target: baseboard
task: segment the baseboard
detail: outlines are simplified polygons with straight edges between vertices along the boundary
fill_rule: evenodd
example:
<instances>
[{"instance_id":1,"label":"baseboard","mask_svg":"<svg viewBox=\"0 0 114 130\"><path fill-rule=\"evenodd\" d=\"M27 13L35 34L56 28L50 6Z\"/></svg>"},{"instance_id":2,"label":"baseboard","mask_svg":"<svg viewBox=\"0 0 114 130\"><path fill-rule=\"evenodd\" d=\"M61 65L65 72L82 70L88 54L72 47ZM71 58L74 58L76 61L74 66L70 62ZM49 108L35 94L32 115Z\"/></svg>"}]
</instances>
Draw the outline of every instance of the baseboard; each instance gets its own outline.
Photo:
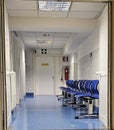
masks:
<instances>
[{"instance_id":1,"label":"baseboard","mask_svg":"<svg viewBox=\"0 0 114 130\"><path fill-rule=\"evenodd\" d=\"M7 130L11 130L11 129L10 125L7 129Z\"/></svg>"},{"instance_id":2,"label":"baseboard","mask_svg":"<svg viewBox=\"0 0 114 130\"><path fill-rule=\"evenodd\" d=\"M9 127L11 122L11 113L7 118L7 127Z\"/></svg>"},{"instance_id":3,"label":"baseboard","mask_svg":"<svg viewBox=\"0 0 114 130\"><path fill-rule=\"evenodd\" d=\"M108 122L105 116L103 115L105 114L99 113L99 118L106 128L108 127Z\"/></svg>"},{"instance_id":4,"label":"baseboard","mask_svg":"<svg viewBox=\"0 0 114 130\"><path fill-rule=\"evenodd\" d=\"M34 97L34 93L26 93L25 97L29 98Z\"/></svg>"}]
</instances>

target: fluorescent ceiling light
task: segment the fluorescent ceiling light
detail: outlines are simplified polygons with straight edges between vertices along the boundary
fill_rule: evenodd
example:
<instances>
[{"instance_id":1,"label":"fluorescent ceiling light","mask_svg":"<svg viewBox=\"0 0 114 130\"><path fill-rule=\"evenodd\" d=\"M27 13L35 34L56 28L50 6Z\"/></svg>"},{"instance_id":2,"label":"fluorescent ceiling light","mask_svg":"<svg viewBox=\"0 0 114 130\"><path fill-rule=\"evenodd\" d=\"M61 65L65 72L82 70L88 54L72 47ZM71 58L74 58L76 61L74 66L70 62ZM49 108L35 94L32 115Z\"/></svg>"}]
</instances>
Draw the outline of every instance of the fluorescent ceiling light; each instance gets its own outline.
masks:
<instances>
[{"instance_id":1,"label":"fluorescent ceiling light","mask_svg":"<svg viewBox=\"0 0 114 130\"><path fill-rule=\"evenodd\" d=\"M39 10L46 11L68 11L71 4L71 2L65 2L51 1L39 1Z\"/></svg>"},{"instance_id":2,"label":"fluorescent ceiling light","mask_svg":"<svg viewBox=\"0 0 114 130\"><path fill-rule=\"evenodd\" d=\"M52 44L52 41L50 40L47 41L48 44Z\"/></svg>"}]
</instances>

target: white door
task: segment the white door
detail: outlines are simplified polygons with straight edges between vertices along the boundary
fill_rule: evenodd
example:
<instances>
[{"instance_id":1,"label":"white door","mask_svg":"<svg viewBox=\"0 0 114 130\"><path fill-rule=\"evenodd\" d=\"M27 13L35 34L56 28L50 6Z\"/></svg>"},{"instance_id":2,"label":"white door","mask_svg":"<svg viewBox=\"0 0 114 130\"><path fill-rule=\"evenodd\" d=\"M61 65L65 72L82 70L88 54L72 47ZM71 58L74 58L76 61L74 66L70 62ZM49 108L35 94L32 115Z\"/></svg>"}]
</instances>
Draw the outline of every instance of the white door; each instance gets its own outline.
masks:
<instances>
[{"instance_id":1,"label":"white door","mask_svg":"<svg viewBox=\"0 0 114 130\"><path fill-rule=\"evenodd\" d=\"M36 87L37 95L54 95L54 58L52 57L37 57L36 60L36 67L37 69L36 70L37 72L36 77L37 75L36 80Z\"/></svg>"}]
</instances>

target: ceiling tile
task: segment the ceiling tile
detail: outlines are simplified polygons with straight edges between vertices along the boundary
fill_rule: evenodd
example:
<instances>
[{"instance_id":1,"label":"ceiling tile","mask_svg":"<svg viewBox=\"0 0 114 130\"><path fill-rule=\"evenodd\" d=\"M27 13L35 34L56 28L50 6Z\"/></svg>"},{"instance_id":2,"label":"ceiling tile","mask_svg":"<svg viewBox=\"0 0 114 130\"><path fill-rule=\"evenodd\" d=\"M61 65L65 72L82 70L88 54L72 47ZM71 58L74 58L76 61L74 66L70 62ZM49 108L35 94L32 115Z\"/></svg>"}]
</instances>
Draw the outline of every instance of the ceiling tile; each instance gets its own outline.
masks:
<instances>
[{"instance_id":1,"label":"ceiling tile","mask_svg":"<svg viewBox=\"0 0 114 130\"><path fill-rule=\"evenodd\" d=\"M24 37L34 37L35 36L35 32L30 32L22 31L20 31L16 33L20 33L18 34Z\"/></svg>"},{"instance_id":2,"label":"ceiling tile","mask_svg":"<svg viewBox=\"0 0 114 130\"><path fill-rule=\"evenodd\" d=\"M35 34L38 38L40 36L41 37L45 37L46 36L50 37L54 35L53 31L52 33L50 32L35 32Z\"/></svg>"},{"instance_id":3,"label":"ceiling tile","mask_svg":"<svg viewBox=\"0 0 114 130\"><path fill-rule=\"evenodd\" d=\"M70 12L68 17L71 18L96 18L97 14L97 12Z\"/></svg>"},{"instance_id":4,"label":"ceiling tile","mask_svg":"<svg viewBox=\"0 0 114 130\"><path fill-rule=\"evenodd\" d=\"M36 39L33 37L34 38L29 37L31 38L27 37L23 37L24 42L29 43L37 43Z\"/></svg>"},{"instance_id":5,"label":"ceiling tile","mask_svg":"<svg viewBox=\"0 0 114 130\"><path fill-rule=\"evenodd\" d=\"M37 17L37 11L27 10L8 10L9 15L12 16L26 16L29 17L27 16L32 17Z\"/></svg>"},{"instance_id":6,"label":"ceiling tile","mask_svg":"<svg viewBox=\"0 0 114 130\"><path fill-rule=\"evenodd\" d=\"M52 44L57 45L63 45L67 42L63 41L54 41L54 43Z\"/></svg>"},{"instance_id":7,"label":"ceiling tile","mask_svg":"<svg viewBox=\"0 0 114 130\"><path fill-rule=\"evenodd\" d=\"M20 31L16 33L21 37L24 42L26 46L35 47L35 46L43 48L51 48L49 47L53 48L51 47L56 48L63 48L65 44L66 44L70 37L71 37L72 33L68 32L26 32Z\"/></svg>"},{"instance_id":8,"label":"ceiling tile","mask_svg":"<svg viewBox=\"0 0 114 130\"><path fill-rule=\"evenodd\" d=\"M60 33L55 33L55 37L68 37L73 33L65 32L58 32Z\"/></svg>"},{"instance_id":9,"label":"ceiling tile","mask_svg":"<svg viewBox=\"0 0 114 130\"><path fill-rule=\"evenodd\" d=\"M27 46L36 46L37 44L37 46L39 45L35 42L25 42L24 44Z\"/></svg>"},{"instance_id":10,"label":"ceiling tile","mask_svg":"<svg viewBox=\"0 0 114 130\"><path fill-rule=\"evenodd\" d=\"M39 11L39 16L42 17L55 17L53 18L59 17L63 17L63 18L67 17L67 12L61 12L47 11Z\"/></svg>"},{"instance_id":11,"label":"ceiling tile","mask_svg":"<svg viewBox=\"0 0 114 130\"><path fill-rule=\"evenodd\" d=\"M52 45L52 48L63 48L65 46L63 45Z\"/></svg>"},{"instance_id":12,"label":"ceiling tile","mask_svg":"<svg viewBox=\"0 0 114 130\"><path fill-rule=\"evenodd\" d=\"M52 48L52 45L48 45L44 44L46 45L38 45L38 47L43 48Z\"/></svg>"},{"instance_id":13,"label":"ceiling tile","mask_svg":"<svg viewBox=\"0 0 114 130\"><path fill-rule=\"evenodd\" d=\"M80 2L73 2L71 6L70 12L71 11L97 11L98 12L102 10L106 4L107 3L94 3Z\"/></svg>"},{"instance_id":14,"label":"ceiling tile","mask_svg":"<svg viewBox=\"0 0 114 130\"><path fill-rule=\"evenodd\" d=\"M68 37L55 37L54 40L61 41L65 41L70 38Z\"/></svg>"},{"instance_id":15,"label":"ceiling tile","mask_svg":"<svg viewBox=\"0 0 114 130\"><path fill-rule=\"evenodd\" d=\"M39 40L53 40L54 36L53 38L53 35L48 34L50 33L43 33L45 34L41 33L40 37L39 35L36 35L36 39Z\"/></svg>"},{"instance_id":16,"label":"ceiling tile","mask_svg":"<svg viewBox=\"0 0 114 130\"><path fill-rule=\"evenodd\" d=\"M15 0L6 0L6 3L7 9L20 9L27 10L25 9L29 10L27 9L32 10L37 10L37 1L29 1Z\"/></svg>"}]
</instances>

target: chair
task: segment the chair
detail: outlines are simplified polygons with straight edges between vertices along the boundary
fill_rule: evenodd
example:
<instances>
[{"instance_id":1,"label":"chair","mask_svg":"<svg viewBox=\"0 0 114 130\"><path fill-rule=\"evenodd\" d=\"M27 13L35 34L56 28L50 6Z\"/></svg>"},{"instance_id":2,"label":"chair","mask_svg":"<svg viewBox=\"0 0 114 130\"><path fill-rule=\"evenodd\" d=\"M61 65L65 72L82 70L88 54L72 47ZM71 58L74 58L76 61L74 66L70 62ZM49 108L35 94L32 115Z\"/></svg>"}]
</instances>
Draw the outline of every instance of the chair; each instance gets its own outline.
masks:
<instances>
[{"instance_id":1,"label":"chair","mask_svg":"<svg viewBox=\"0 0 114 130\"><path fill-rule=\"evenodd\" d=\"M74 86L74 82L76 82L76 79L75 81L73 80L67 80L66 83L67 87L60 87L60 89L62 92L62 96L58 98L58 100L62 100L63 107L64 106L66 106L68 101L70 100L69 96L67 92L72 90Z\"/></svg>"},{"instance_id":2,"label":"chair","mask_svg":"<svg viewBox=\"0 0 114 130\"><path fill-rule=\"evenodd\" d=\"M84 94L76 95L75 97L79 99L81 99L79 98L83 99L83 102L84 100L87 104L88 112L87 114L83 114L78 116L75 116L75 120L76 119L87 117L91 117L98 118L98 114L94 114L93 111L93 102L95 99L99 99L99 95L98 88L99 80L92 80L91 84L88 86L84 86L86 87L85 90L86 88L86 93Z\"/></svg>"},{"instance_id":3,"label":"chair","mask_svg":"<svg viewBox=\"0 0 114 130\"><path fill-rule=\"evenodd\" d=\"M86 81L87 80L81 80L77 81L74 85L74 89L67 92L71 95L71 102L69 102L69 104L73 104L71 105L76 104L74 96L78 94L84 93L84 85ZM72 107L73 107L73 106L72 105Z\"/></svg>"},{"instance_id":4,"label":"chair","mask_svg":"<svg viewBox=\"0 0 114 130\"><path fill-rule=\"evenodd\" d=\"M74 96L75 100L75 104L76 104L73 108L75 109L80 108L80 109L86 106L83 104L83 102L82 98L79 98L86 95L90 95L90 92L88 91L90 87L91 82L93 81L89 80L84 80L83 83L84 84L80 86L80 88L81 90L77 92L72 93Z\"/></svg>"},{"instance_id":5,"label":"chair","mask_svg":"<svg viewBox=\"0 0 114 130\"><path fill-rule=\"evenodd\" d=\"M57 95L58 99L59 100L66 97L65 92L71 89L73 81L74 80L67 80L66 83L66 87L63 86L58 88L62 91L62 94L61 95Z\"/></svg>"}]
</instances>

